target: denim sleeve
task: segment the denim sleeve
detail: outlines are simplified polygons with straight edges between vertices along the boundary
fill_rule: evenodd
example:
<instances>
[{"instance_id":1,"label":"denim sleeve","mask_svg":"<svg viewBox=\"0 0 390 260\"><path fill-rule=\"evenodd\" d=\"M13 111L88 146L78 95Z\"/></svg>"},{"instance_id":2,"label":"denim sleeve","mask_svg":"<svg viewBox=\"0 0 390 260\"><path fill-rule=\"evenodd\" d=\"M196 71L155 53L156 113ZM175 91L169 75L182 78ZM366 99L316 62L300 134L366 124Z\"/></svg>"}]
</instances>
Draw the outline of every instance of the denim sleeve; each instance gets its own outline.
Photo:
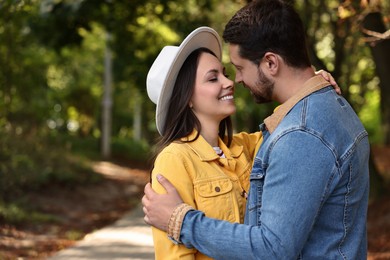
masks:
<instances>
[{"instance_id":1,"label":"denim sleeve","mask_svg":"<svg viewBox=\"0 0 390 260\"><path fill-rule=\"evenodd\" d=\"M181 241L188 247L194 247L208 256L218 259L297 259L314 225L316 217L319 213L323 202L336 181L334 177L338 171L335 165L335 157L331 150L319 138L307 133L298 131L286 135L275 143L270 154L270 158L263 189L261 212L257 226L229 223L205 217L203 213L198 211L189 212L184 219L181 234Z\"/></svg>"}]
</instances>

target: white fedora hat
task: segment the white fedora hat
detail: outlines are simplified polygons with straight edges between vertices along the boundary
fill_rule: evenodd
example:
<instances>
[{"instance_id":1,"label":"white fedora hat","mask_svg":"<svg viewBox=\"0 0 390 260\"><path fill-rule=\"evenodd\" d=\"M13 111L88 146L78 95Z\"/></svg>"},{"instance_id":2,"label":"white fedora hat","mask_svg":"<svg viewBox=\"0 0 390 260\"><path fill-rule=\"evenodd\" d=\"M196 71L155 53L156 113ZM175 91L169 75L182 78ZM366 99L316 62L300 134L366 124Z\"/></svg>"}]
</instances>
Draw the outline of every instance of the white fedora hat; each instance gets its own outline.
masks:
<instances>
[{"instance_id":1,"label":"white fedora hat","mask_svg":"<svg viewBox=\"0 0 390 260\"><path fill-rule=\"evenodd\" d=\"M158 132L162 135L167 114L168 106L178 73L187 57L195 50L202 47L210 49L217 57L220 61L222 56L222 47L219 35L215 30L209 27L199 27L190 33L179 46L165 46L161 51L152 65L148 73L146 83L148 95L152 102L156 104L156 124Z\"/></svg>"}]
</instances>

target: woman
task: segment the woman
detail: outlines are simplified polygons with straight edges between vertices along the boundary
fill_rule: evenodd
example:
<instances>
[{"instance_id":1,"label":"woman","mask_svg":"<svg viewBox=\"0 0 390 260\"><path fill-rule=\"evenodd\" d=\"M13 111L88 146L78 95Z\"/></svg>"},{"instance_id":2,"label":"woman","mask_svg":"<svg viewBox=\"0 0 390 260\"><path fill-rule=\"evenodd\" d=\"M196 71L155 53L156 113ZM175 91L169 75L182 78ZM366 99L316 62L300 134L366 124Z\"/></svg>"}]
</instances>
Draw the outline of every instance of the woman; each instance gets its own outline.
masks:
<instances>
[{"instance_id":1,"label":"woman","mask_svg":"<svg viewBox=\"0 0 390 260\"><path fill-rule=\"evenodd\" d=\"M207 216L226 220L232 222L243 222L246 201L245 197L249 184L249 176L255 151L261 140L261 132L252 134L242 133L233 135L232 125L230 117L236 110L234 102L234 84L225 74L225 69L221 63L222 49L218 34L212 29L207 27L201 27L192 32L182 43L179 47L169 46L165 47L156 59L148 74L147 83L148 94L152 101L157 104L156 113L156 122L157 128L162 137L158 146L159 152L154 163L154 168L152 174L152 186L158 192L165 192L155 179L157 173L163 173L175 186L186 203L205 212ZM156 259L210 259L194 249L188 249L183 246L172 244L166 233L153 228L153 234Z\"/></svg>"}]
</instances>

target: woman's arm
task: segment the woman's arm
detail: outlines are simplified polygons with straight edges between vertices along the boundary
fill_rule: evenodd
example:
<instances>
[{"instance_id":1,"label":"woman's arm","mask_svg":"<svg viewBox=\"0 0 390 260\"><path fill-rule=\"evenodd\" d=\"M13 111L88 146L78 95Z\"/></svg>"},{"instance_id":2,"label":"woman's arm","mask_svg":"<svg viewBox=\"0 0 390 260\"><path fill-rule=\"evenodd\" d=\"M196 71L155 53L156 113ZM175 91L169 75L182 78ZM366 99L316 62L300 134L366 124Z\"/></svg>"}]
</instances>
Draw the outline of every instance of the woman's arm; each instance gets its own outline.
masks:
<instances>
[{"instance_id":1,"label":"woman's arm","mask_svg":"<svg viewBox=\"0 0 390 260\"><path fill-rule=\"evenodd\" d=\"M162 185L157 181L156 176L159 173L164 173L165 177L171 182L186 203L194 206L194 198L192 181L188 174L184 163L180 156L167 152L162 152L156 159L152 175L152 187L157 193L162 194L166 193L166 192ZM169 239L166 232L153 228L152 229L155 252L155 259L186 259L190 260L195 259L195 253L198 251L194 249L188 249L182 245L175 245Z\"/></svg>"}]
</instances>

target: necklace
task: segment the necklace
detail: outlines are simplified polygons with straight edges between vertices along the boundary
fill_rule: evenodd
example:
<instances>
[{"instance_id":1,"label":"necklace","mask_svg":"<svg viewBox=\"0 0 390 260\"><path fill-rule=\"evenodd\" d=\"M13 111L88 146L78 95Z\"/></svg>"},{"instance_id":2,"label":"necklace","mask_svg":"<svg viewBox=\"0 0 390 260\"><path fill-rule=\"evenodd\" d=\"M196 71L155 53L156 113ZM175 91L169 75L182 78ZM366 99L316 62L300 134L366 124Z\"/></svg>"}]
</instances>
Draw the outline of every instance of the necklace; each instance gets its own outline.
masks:
<instances>
[{"instance_id":1,"label":"necklace","mask_svg":"<svg viewBox=\"0 0 390 260\"><path fill-rule=\"evenodd\" d=\"M214 151L216 152L219 157L224 158L225 158L224 154L221 148L217 146L218 147L213 147Z\"/></svg>"}]
</instances>

